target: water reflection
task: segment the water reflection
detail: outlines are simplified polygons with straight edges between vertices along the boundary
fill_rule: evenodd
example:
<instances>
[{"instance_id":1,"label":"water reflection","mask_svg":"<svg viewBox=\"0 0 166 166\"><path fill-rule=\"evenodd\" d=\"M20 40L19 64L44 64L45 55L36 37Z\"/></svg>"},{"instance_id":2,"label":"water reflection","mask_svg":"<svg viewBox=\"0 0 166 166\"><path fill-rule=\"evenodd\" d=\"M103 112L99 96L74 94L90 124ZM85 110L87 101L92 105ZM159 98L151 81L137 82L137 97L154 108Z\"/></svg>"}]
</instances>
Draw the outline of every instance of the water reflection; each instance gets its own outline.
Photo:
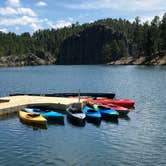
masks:
<instances>
[{"instance_id":1,"label":"water reflection","mask_svg":"<svg viewBox=\"0 0 166 166\"><path fill-rule=\"evenodd\" d=\"M107 123L117 124L118 126L119 122L118 118L102 118L103 121Z\"/></svg>"},{"instance_id":2,"label":"water reflection","mask_svg":"<svg viewBox=\"0 0 166 166\"><path fill-rule=\"evenodd\" d=\"M9 113L11 114L0 115L0 121L7 120L11 119L17 116L19 114L17 113Z\"/></svg>"},{"instance_id":3,"label":"water reflection","mask_svg":"<svg viewBox=\"0 0 166 166\"><path fill-rule=\"evenodd\" d=\"M86 119L87 122L92 124L96 126L96 127L100 127L101 123L101 119L97 119L87 118Z\"/></svg>"},{"instance_id":4,"label":"water reflection","mask_svg":"<svg viewBox=\"0 0 166 166\"><path fill-rule=\"evenodd\" d=\"M65 125L64 120L64 118L60 119L48 119L47 121L48 125Z\"/></svg>"},{"instance_id":5,"label":"water reflection","mask_svg":"<svg viewBox=\"0 0 166 166\"><path fill-rule=\"evenodd\" d=\"M123 115L119 115L119 119L123 119L127 121L130 121L131 120L129 116L125 114L121 114Z\"/></svg>"},{"instance_id":6,"label":"water reflection","mask_svg":"<svg viewBox=\"0 0 166 166\"><path fill-rule=\"evenodd\" d=\"M85 120L79 122L72 119L68 117L67 118L67 122L72 125L75 126L80 127L84 127L86 125Z\"/></svg>"},{"instance_id":7,"label":"water reflection","mask_svg":"<svg viewBox=\"0 0 166 166\"><path fill-rule=\"evenodd\" d=\"M34 124L30 123L28 124L23 121L20 119L20 122L25 125L25 126L29 128L33 128L33 130L46 129L47 129L47 125L43 124L42 125L40 124Z\"/></svg>"}]
</instances>

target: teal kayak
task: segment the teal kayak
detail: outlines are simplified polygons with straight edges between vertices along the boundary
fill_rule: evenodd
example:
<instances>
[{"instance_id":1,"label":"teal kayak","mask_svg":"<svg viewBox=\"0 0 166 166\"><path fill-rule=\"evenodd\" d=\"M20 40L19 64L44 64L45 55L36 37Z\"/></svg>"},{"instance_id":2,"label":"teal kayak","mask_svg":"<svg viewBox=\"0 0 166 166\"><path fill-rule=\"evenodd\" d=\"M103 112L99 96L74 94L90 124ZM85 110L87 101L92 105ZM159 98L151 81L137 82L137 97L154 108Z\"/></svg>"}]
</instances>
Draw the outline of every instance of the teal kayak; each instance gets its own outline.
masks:
<instances>
[{"instance_id":1,"label":"teal kayak","mask_svg":"<svg viewBox=\"0 0 166 166\"><path fill-rule=\"evenodd\" d=\"M36 108L25 108L24 110L27 112L31 112L40 113L44 118L52 120L50 119L63 119L64 117L65 116L61 113L56 112L51 110L44 110L44 111L40 109Z\"/></svg>"},{"instance_id":2,"label":"teal kayak","mask_svg":"<svg viewBox=\"0 0 166 166\"><path fill-rule=\"evenodd\" d=\"M101 113L102 117L107 117L118 118L119 114L118 112L113 109L111 109L108 107L107 107L100 105L94 104L93 107L94 109L99 111Z\"/></svg>"},{"instance_id":3,"label":"teal kayak","mask_svg":"<svg viewBox=\"0 0 166 166\"><path fill-rule=\"evenodd\" d=\"M83 110L83 111L86 115L87 118L96 119L100 119L101 117L101 113L99 111L87 106L85 106Z\"/></svg>"}]
</instances>

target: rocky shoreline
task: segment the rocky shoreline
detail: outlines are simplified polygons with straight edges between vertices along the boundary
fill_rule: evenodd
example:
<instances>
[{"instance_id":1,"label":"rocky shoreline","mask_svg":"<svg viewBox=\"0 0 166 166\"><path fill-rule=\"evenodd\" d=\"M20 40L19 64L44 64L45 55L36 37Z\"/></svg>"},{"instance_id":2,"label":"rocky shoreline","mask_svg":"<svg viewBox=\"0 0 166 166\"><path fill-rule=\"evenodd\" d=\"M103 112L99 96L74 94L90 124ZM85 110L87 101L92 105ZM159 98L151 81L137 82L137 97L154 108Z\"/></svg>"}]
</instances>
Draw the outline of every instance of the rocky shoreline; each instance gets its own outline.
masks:
<instances>
[{"instance_id":1,"label":"rocky shoreline","mask_svg":"<svg viewBox=\"0 0 166 166\"><path fill-rule=\"evenodd\" d=\"M45 57L44 59L33 54L26 56L28 55L19 57L14 56L0 57L0 67L9 67L30 66L47 65L56 65L56 59L51 56L47 56L47 58ZM146 61L145 57L134 58L130 56L121 58L121 59L114 61L111 62L106 64L107 65L155 65L166 65L166 55L161 58L158 56L153 59L149 60L151 61Z\"/></svg>"},{"instance_id":2,"label":"rocky shoreline","mask_svg":"<svg viewBox=\"0 0 166 166\"><path fill-rule=\"evenodd\" d=\"M131 56L127 57L122 57L121 59L114 61L113 61L109 63L106 64L111 65L166 65L166 55L161 58L158 56L154 58L149 61L146 60L145 57L141 56L143 57L135 58L135 59L132 57Z\"/></svg>"},{"instance_id":3,"label":"rocky shoreline","mask_svg":"<svg viewBox=\"0 0 166 166\"><path fill-rule=\"evenodd\" d=\"M49 54L45 54L47 55L43 57L39 57L34 54L26 54L28 55L16 56L8 56L0 57L0 67L10 67L25 66L29 66L46 65L50 65L55 64L56 59L54 57Z\"/></svg>"}]
</instances>

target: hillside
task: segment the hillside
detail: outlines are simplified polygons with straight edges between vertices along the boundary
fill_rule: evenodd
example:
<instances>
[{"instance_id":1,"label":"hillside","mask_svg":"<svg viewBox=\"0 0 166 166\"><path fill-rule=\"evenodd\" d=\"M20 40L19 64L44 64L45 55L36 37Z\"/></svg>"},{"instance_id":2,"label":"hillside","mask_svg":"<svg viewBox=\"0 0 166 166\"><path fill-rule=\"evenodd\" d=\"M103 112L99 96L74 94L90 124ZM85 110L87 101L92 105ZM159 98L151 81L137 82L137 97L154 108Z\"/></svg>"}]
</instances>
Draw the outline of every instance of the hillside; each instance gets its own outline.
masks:
<instances>
[{"instance_id":1,"label":"hillside","mask_svg":"<svg viewBox=\"0 0 166 166\"><path fill-rule=\"evenodd\" d=\"M13 33L4 33L0 32L0 66L16 66L62 64L132 64L159 65L166 64L166 13L161 21L157 15L150 23L146 22L142 24L138 16L133 23L126 20L118 19L112 19L110 18L96 21L93 23L79 25L79 23L74 24L70 27L66 27L59 29L52 29L40 30L31 35L27 32L20 35Z\"/></svg>"}]
</instances>

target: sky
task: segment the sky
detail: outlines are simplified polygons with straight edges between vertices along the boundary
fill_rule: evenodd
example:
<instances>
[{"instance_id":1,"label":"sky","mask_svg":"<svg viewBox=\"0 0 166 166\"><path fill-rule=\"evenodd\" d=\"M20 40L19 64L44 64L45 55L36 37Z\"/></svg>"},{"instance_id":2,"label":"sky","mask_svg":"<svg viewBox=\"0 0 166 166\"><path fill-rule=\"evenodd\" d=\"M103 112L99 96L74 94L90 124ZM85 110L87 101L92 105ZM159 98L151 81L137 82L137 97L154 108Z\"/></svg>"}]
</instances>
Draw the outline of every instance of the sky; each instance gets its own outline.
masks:
<instances>
[{"instance_id":1,"label":"sky","mask_svg":"<svg viewBox=\"0 0 166 166\"><path fill-rule=\"evenodd\" d=\"M152 20L155 15L162 17L166 10L166 0L0 0L0 30L6 33L10 32L14 32L20 34L24 32L28 32L32 33L40 29L60 28L65 26L69 26L73 23L79 22L81 24L94 21L99 19L108 18L119 18L126 19L132 22L136 16L139 16L143 22Z\"/></svg>"}]
</instances>

